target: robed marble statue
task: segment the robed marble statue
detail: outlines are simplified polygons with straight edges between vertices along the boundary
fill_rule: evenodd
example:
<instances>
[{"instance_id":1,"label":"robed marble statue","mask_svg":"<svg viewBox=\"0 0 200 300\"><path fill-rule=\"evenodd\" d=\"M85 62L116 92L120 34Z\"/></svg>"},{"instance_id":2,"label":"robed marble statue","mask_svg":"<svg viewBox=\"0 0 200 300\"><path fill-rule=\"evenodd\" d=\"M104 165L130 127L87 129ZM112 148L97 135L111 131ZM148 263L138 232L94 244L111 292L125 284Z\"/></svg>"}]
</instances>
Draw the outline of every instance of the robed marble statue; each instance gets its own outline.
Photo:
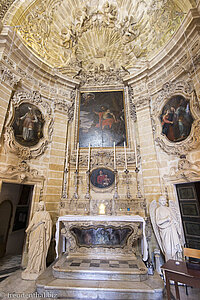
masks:
<instances>
[{"instance_id":1,"label":"robed marble statue","mask_svg":"<svg viewBox=\"0 0 200 300\"><path fill-rule=\"evenodd\" d=\"M52 231L52 221L49 213L46 210L44 201L40 201L38 205L38 211L34 215L27 229L26 230L28 242L28 261L27 268L22 273L22 279L30 280L34 280L45 270L46 266L46 259L48 250L50 243Z\"/></svg>"}]
</instances>

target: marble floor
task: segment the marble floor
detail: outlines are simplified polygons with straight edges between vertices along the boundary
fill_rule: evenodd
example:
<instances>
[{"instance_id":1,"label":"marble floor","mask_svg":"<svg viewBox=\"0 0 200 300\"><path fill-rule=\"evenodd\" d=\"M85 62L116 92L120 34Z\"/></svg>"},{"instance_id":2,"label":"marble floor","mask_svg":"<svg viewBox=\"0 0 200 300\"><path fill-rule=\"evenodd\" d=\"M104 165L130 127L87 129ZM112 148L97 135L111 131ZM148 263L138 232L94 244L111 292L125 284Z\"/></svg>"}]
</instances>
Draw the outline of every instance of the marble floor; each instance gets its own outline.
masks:
<instances>
[{"instance_id":1,"label":"marble floor","mask_svg":"<svg viewBox=\"0 0 200 300\"><path fill-rule=\"evenodd\" d=\"M21 255L8 255L1 258L0 259L0 281L1 281L6 277L10 275L17 270L19 270L21 266Z\"/></svg>"}]
</instances>

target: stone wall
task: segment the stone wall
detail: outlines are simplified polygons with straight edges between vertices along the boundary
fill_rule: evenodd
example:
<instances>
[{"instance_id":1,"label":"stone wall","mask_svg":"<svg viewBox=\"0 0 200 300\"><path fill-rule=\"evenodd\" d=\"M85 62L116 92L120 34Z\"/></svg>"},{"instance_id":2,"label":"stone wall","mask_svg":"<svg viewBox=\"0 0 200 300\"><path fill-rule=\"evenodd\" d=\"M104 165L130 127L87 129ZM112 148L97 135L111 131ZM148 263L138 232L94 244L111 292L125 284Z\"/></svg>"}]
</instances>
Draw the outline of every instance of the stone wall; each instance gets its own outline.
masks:
<instances>
[{"instance_id":1,"label":"stone wall","mask_svg":"<svg viewBox=\"0 0 200 300\"><path fill-rule=\"evenodd\" d=\"M123 83L117 83L108 88L116 89L122 87L126 95L126 102L129 141L126 154L130 157L129 165L129 185L132 202L127 204L127 183L123 164L124 154L123 149L117 150L118 192L120 199L118 205L118 214L128 213L126 205L134 207L136 201L140 201L138 208L129 213L138 213L146 218L145 206L147 202L147 213L149 204L153 200L157 200L161 194L165 194L170 199L176 201L176 196L174 185L176 183L200 180L199 163L199 148L198 131L200 84L200 54L199 31L200 17L197 9L191 9L179 29L167 45L138 72L123 78ZM42 198L47 204L47 209L51 214L54 224L60 214L75 212L69 207L73 197L76 179L75 168L78 120L79 92L83 90L78 80L72 79L54 70L40 60L28 50L13 30L5 26L1 32L0 47L0 56L1 60L0 79L1 90L0 101L0 130L1 134L0 171L1 181L29 184L35 184L31 212L31 217L36 208L35 204ZM161 124L158 118L165 104L173 95L182 95L190 101L191 111L196 122L193 126L190 136L182 142L177 144L172 143L161 135ZM26 103L32 103L40 108L46 120L43 140L30 149L15 142L11 130L14 113L17 103ZM88 213L86 206L88 201L85 196L87 192L87 150L83 149L80 152L80 162L78 180L79 207L76 213L84 214ZM99 154L97 149L92 149L92 167L103 166L113 168L113 150L102 149ZM90 189L90 196L97 201L111 201L114 195L114 188L105 193L98 193ZM69 141L69 153L70 159L69 168L66 174L66 145ZM135 150L135 142L137 147L138 165L139 173L135 172L136 167ZM86 89L104 89L108 86L90 86ZM98 164L93 161L93 157L102 157ZM152 238L151 249L156 246L156 242ZM24 98L19 98L19 93L24 93Z\"/></svg>"}]
</instances>

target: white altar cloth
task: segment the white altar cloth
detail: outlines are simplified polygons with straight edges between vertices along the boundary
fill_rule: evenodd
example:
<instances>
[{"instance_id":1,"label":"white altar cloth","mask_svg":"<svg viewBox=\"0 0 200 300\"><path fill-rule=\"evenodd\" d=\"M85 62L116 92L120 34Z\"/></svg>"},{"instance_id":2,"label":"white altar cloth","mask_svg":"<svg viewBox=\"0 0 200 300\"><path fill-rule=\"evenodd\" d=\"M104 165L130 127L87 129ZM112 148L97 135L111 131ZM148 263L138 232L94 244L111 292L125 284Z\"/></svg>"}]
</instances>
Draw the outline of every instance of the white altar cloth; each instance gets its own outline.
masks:
<instances>
[{"instance_id":1,"label":"white altar cloth","mask_svg":"<svg viewBox=\"0 0 200 300\"><path fill-rule=\"evenodd\" d=\"M66 222L87 222L92 221L99 222L103 221L108 222L139 222L143 224L142 229L143 227L143 235L141 243L142 253L143 259L145 262L148 258L148 253L147 242L145 232L145 222L144 218L138 215L128 216L124 216L110 215L112 216L106 215L97 215L93 216L87 215L66 215L58 218L58 220L56 224L56 233L55 237L56 241L56 252L57 258L59 255L59 248L61 224L63 221Z\"/></svg>"}]
</instances>

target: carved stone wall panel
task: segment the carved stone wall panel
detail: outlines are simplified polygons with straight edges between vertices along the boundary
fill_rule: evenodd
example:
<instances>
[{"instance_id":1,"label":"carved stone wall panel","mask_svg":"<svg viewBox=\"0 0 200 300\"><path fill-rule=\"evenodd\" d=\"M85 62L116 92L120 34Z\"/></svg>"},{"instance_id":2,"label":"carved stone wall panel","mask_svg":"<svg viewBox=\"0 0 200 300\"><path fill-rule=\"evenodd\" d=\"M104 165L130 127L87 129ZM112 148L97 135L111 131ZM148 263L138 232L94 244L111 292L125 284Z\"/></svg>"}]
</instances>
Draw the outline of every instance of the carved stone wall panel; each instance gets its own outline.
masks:
<instances>
[{"instance_id":1,"label":"carved stone wall panel","mask_svg":"<svg viewBox=\"0 0 200 300\"><path fill-rule=\"evenodd\" d=\"M200 122L199 124L200 116L200 110L198 101L193 85L191 81L175 81L173 82L169 82L164 85L162 89L159 93L157 97L154 98L151 103L151 116L154 139L159 147L169 155L175 155L179 156L182 155L186 155L190 151L197 148L199 144L199 138ZM181 141L174 142L169 140L166 136L162 134L162 129L160 117L163 108L173 96L183 96L188 102L190 106L191 113L194 120L191 127L191 130L188 137Z\"/></svg>"},{"instance_id":2,"label":"carved stone wall panel","mask_svg":"<svg viewBox=\"0 0 200 300\"><path fill-rule=\"evenodd\" d=\"M47 100L42 98L39 92L35 91L31 92L23 91L16 91L11 101L10 110L5 126L4 143L7 150L13 153L19 157L23 160L34 158L36 158L44 153L48 146L51 141L53 132L53 116L52 109ZM13 122L15 115L15 110L19 108L23 104L29 105L27 104L29 103L40 110L43 116L45 121L44 123L42 137L36 145L30 146L25 145L21 144L16 140L13 127Z\"/></svg>"},{"instance_id":3,"label":"carved stone wall panel","mask_svg":"<svg viewBox=\"0 0 200 300\"><path fill-rule=\"evenodd\" d=\"M5 82L7 84L12 88L16 87L16 85L20 82L21 78L21 77L17 75L6 66L5 65L1 63L0 66L0 78L1 82Z\"/></svg>"},{"instance_id":4,"label":"carved stone wall panel","mask_svg":"<svg viewBox=\"0 0 200 300\"><path fill-rule=\"evenodd\" d=\"M107 167L113 169L114 167L114 156L113 151L99 150L93 150L92 148L91 156L91 160L90 165L91 169L98 167ZM88 153L87 150L84 154L80 152L79 159L79 166L87 168L88 164ZM122 152L116 154L116 163L117 167L121 168L125 167L125 161L124 152ZM135 166L135 154L127 149L127 163L128 167ZM75 169L76 161L76 152L75 150L70 159L70 165L74 167Z\"/></svg>"},{"instance_id":5,"label":"carved stone wall panel","mask_svg":"<svg viewBox=\"0 0 200 300\"><path fill-rule=\"evenodd\" d=\"M191 163L188 159L187 160L184 156L178 160L176 166L170 168L169 173L164 175L163 178L163 180L171 183L183 183L188 182L199 181L200 179L200 161L196 161L195 163Z\"/></svg>"},{"instance_id":6,"label":"carved stone wall panel","mask_svg":"<svg viewBox=\"0 0 200 300\"><path fill-rule=\"evenodd\" d=\"M6 167L1 167L0 170L0 178L11 180L22 183L27 182L44 182L44 176L39 173L38 170L31 168L27 162L25 161L19 161L18 165L14 166L13 165L9 165Z\"/></svg>"}]
</instances>

